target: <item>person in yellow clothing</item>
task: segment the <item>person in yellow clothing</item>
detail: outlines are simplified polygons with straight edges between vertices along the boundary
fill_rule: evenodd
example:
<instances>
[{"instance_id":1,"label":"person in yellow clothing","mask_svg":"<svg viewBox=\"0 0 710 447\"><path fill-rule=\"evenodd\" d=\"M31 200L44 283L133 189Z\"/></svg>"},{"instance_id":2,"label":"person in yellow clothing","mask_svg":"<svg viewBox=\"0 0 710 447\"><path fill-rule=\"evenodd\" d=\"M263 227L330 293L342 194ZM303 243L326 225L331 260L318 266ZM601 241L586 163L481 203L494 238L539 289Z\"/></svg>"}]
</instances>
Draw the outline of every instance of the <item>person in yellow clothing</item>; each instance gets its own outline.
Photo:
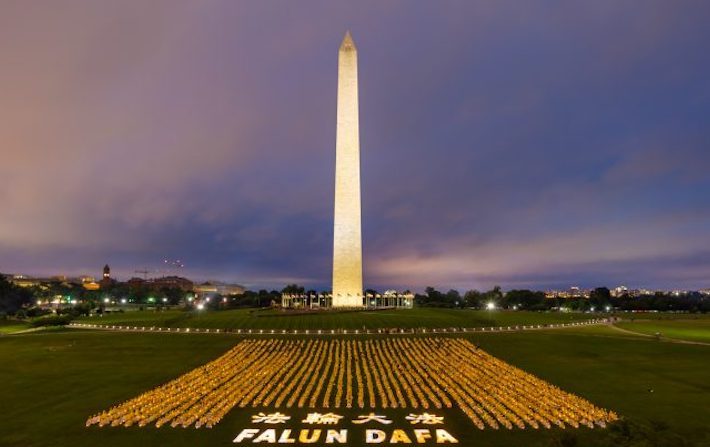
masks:
<instances>
[{"instance_id":1,"label":"person in yellow clothing","mask_svg":"<svg viewBox=\"0 0 710 447\"><path fill-rule=\"evenodd\" d=\"M447 408L458 407L477 428L508 429L602 426L619 418L615 413L595 406L581 397L573 395L490 355L463 338L418 338L396 337L373 340L310 340L256 339L242 341L224 355L165 384L87 419L86 426L145 426L153 423L157 428L169 423L171 427L213 427L234 407L257 407L340 408Z\"/></svg>"}]
</instances>

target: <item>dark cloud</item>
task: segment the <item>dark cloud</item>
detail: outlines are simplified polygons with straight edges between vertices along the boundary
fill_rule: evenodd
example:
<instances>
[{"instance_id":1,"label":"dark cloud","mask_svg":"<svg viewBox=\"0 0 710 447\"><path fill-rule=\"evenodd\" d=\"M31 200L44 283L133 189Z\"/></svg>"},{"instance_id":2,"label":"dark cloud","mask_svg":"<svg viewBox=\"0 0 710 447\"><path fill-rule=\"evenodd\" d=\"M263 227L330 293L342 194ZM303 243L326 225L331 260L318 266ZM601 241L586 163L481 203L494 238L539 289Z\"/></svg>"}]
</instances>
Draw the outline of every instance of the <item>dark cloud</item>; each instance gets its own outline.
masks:
<instances>
[{"instance_id":1,"label":"dark cloud","mask_svg":"<svg viewBox=\"0 0 710 447\"><path fill-rule=\"evenodd\" d=\"M710 242L710 136L707 118L710 114L709 7L702 2L602 2L550 5L514 2L359 2L355 5L332 2L132 2L61 2L5 2L0 19L0 203L0 271L90 273L109 261L123 278L144 267L155 268L165 256L185 259L191 277L220 278L273 288L292 280L323 288L330 282L337 48L345 29L352 29L360 52L361 124L365 274L368 286L420 288L430 284L446 287L613 285L618 282L651 287L703 287L710 275L707 253Z\"/></svg>"}]
</instances>

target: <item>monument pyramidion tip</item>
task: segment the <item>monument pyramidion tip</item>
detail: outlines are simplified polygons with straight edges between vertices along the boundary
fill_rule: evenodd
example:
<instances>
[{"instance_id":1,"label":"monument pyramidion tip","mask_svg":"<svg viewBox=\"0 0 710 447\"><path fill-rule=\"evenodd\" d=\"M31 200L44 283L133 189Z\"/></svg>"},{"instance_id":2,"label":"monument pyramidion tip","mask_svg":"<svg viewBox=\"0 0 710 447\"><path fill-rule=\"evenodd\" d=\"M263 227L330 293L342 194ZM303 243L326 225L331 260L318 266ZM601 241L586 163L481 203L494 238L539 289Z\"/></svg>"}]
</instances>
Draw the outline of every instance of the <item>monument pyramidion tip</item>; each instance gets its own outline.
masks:
<instances>
[{"instance_id":1,"label":"monument pyramidion tip","mask_svg":"<svg viewBox=\"0 0 710 447\"><path fill-rule=\"evenodd\" d=\"M347 30L345 35L341 43L340 49L341 51L346 50L356 50L356 47L351 34L349 30Z\"/></svg>"}]
</instances>

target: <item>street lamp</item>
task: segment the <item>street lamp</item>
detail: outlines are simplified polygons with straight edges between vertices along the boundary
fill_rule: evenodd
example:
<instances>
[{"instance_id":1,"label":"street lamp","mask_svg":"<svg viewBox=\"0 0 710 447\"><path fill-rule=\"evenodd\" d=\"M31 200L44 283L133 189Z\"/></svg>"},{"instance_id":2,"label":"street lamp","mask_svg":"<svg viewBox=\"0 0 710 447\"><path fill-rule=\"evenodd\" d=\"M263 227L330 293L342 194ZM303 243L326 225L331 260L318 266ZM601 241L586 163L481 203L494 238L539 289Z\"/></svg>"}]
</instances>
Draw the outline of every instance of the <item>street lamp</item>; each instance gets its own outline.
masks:
<instances>
[{"instance_id":1,"label":"street lamp","mask_svg":"<svg viewBox=\"0 0 710 447\"><path fill-rule=\"evenodd\" d=\"M486 304L486 308L489 310L494 310L496 307L495 303L491 301Z\"/></svg>"}]
</instances>

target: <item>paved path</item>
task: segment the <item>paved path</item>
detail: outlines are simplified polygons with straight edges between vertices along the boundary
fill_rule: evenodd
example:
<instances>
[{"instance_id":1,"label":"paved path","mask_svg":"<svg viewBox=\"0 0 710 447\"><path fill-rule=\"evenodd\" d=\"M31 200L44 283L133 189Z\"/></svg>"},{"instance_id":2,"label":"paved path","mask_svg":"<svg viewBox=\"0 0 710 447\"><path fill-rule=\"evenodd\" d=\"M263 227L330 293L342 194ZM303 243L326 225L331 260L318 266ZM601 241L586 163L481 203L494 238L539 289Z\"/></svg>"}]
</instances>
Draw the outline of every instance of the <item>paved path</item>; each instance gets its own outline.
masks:
<instances>
[{"instance_id":1,"label":"paved path","mask_svg":"<svg viewBox=\"0 0 710 447\"><path fill-rule=\"evenodd\" d=\"M351 335L370 335L381 334L404 335L439 334L454 334L469 333L512 332L539 330L554 330L585 326L606 325L610 324L607 319L595 319L585 321L569 323L531 325L514 325L508 326L464 328L460 327L438 328L374 329L342 329L338 330L334 329L285 330L269 329L225 329L203 328L181 328L114 325L104 324L71 323L65 327L75 329L108 330L106 331L167 333L175 334L182 333L250 335L304 335L315 336L324 335L328 336Z\"/></svg>"},{"instance_id":2,"label":"paved path","mask_svg":"<svg viewBox=\"0 0 710 447\"><path fill-rule=\"evenodd\" d=\"M432 328L428 329L412 328L394 330L390 329L369 329L365 330L349 329L336 330L332 329L288 330L264 329L233 329L187 328L153 327L75 323L71 323L65 327L73 329L98 330L120 332L143 332L181 334L221 334L244 335L293 335L304 336L372 335L377 334L404 335L440 334L487 333L556 330L587 326L599 326L604 325L618 332L646 339L670 343L710 346L710 343L662 337L658 338L655 336L618 327L615 323L605 319L597 319L580 322L540 325L524 325L489 327L457 328Z\"/></svg>"}]
</instances>

